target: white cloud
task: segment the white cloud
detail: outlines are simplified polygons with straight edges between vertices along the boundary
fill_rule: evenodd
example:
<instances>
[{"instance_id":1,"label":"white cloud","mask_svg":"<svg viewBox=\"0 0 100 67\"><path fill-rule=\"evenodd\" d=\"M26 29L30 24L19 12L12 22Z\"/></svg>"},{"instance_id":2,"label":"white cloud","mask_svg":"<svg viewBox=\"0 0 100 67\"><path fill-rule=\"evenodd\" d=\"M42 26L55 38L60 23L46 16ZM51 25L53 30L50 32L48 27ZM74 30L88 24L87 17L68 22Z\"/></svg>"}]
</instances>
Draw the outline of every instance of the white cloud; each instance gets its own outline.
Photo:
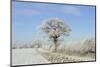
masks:
<instances>
[{"instance_id":1,"label":"white cloud","mask_svg":"<svg viewBox=\"0 0 100 67\"><path fill-rule=\"evenodd\" d=\"M39 15L41 13L37 10L29 9L19 9L19 10L15 12L19 15L24 15L28 16Z\"/></svg>"},{"instance_id":2,"label":"white cloud","mask_svg":"<svg viewBox=\"0 0 100 67\"><path fill-rule=\"evenodd\" d=\"M72 6L65 6L61 8L61 11L65 13L74 15L79 16L81 16L81 13L79 8Z\"/></svg>"}]
</instances>

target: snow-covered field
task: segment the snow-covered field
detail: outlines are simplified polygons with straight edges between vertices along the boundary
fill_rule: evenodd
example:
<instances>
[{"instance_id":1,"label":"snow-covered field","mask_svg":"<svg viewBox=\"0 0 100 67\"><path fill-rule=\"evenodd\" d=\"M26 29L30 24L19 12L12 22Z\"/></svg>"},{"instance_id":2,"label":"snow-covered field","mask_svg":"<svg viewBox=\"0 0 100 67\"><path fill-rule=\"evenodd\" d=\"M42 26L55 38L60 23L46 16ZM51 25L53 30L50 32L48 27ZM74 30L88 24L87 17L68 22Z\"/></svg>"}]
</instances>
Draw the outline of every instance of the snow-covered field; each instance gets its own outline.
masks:
<instances>
[{"instance_id":1,"label":"snow-covered field","mask_svg":"<svg viewBox=\"0 0 100 67\"><path fill-rule=\"evenodd\" d=\"M35 48L31 49L33 48L29 48L25 49L12 49L12 65L21 65L34 64L40 64L51 63L44 58L44 57L39 54Z\"/></svg>"},{"instance_id":2,"label":"snow-covered field","mask_svg":"<svg viewBox=\"0 0 100 67\"><path fill-rule=\"evenodd\" d=\"M22 49L12 49L12 66L17 65L23 65L36 64L40 64L55 63L70 62L85 61L95 61L95 58L92 58L91 56L89 57L84 56L86 57L82 56L84 57L81 56L77 56L64 54L58 53L54 53L47 50L45 50L41 48L26 48Z\"/></svg>"}]
</instances>

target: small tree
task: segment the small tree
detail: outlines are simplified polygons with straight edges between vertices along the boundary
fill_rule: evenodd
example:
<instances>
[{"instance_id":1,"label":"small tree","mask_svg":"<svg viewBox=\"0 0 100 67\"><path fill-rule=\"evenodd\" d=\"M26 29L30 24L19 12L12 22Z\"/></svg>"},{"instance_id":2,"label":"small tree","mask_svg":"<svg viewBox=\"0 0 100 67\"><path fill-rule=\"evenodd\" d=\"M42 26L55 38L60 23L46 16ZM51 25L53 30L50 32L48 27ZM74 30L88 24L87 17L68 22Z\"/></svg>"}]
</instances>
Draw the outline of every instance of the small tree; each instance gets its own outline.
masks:
<instances>
[{"instance_id":1,"label":"small tree","mask_svg":"<svg viewBox=\"0 0 100 67\"><path fill-rule=\"evenodd\" d=\"M42 44L41 41L36 40L32 42L31 48L42 48Z\"/></svg>"},{"instance_id":2,"label":"small tree","mask_svg":"<svg viewBox=\"0 0 100 67\"><path fill-rule=\"evenodd\" d=\"M42 25L41 28L45 33L47 33L51 41L52 40L54 43L55 47L54 51L57 51L58 43L58 39L63 35L67 35L65 34L69 35L69 33L71 30L67 24L65 24L63 20L57 18L53 18L51 19L45 20Z\"/></svg>"}]
</instances>

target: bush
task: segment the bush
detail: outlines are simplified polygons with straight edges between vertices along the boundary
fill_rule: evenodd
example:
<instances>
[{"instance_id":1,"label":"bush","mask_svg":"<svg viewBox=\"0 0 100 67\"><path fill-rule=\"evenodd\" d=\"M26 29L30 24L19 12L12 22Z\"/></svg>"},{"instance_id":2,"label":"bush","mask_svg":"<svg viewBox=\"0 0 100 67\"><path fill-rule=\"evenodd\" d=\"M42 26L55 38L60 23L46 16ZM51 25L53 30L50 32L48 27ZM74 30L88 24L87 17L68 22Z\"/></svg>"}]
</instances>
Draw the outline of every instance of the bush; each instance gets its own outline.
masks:
<instances>
[{"instance_id":1,"label":"bush","mask_svg":"<svg viewBox=\"0 0 100 67\"><path fill-rule=\"evenodd\" d=\"M91 38L92 39L85 39L78 41L76 41L72 43L72 42L66 45L60 45L57 50L57 52L61 53L72 54L82 54L95 53L95 39Z\"/></svg>"}]
</instances>

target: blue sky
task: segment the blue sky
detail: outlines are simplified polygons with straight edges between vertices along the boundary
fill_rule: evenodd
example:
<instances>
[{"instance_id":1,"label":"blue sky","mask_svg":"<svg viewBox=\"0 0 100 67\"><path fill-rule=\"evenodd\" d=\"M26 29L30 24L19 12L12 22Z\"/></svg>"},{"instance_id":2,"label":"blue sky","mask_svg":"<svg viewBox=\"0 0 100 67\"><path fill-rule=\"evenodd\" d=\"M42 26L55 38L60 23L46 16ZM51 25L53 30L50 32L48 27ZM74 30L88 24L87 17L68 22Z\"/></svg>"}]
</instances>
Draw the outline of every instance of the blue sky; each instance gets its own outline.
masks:
<instances>
[{"instance_id":1,"label":"blue sky","mask_svg":"<svg viewBox=\"0 0 100 67\"><path fill-rule=\"evenodd\" d=\"M56 18L54 17L60 18L64 20L66 24L68 24L72 30L69 37L64 38L68 40L73 40L86 37L88 38L90 37L94 37L95 35L95 7L91 6L83 6L73 5L69 5L53 4L38 3L22 2L12 2L12 33L13 41L25 41L27 42L35 39L39 39L43 38L42 35L43 34L38 31L40 31L39 27L42 23L42 21L47 19L50 18Z\"/></svg>"}]
</instances>

